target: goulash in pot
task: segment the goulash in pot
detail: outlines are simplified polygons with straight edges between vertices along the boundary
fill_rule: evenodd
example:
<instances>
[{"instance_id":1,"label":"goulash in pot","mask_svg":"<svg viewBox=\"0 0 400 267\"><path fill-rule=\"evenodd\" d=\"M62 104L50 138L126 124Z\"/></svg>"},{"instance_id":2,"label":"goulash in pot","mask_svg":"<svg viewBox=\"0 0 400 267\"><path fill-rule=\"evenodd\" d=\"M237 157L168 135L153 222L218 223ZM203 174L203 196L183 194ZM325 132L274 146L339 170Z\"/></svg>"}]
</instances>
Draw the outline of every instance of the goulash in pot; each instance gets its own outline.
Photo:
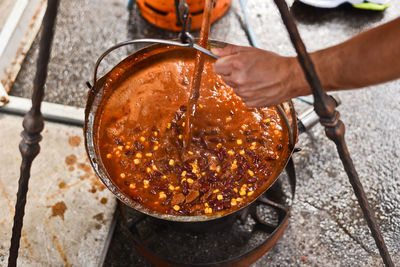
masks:
<instances>
[{"instance_id":1,"label":"goulash in pot","mask_svg":"<svg viewBox=\"0 0 400 267\"><path fill-rule=\"evenodd\" d=\"M193 53L182 53L182 49L176 49L167 56L151 59L147 66L136 71L132 71L123 79L111 87L106 82L105 89L112 92L103 105L97 128L98 148L103 163L111 180L126 196L146 207L162 214L183 215L211 215L227 213L245 206L271 185L287 158L288 152L288 137L286 125L276 107L257 109L249 109L233 91L212 69L213 59L206 58L201 82L200 93L193 122L191 143L189 149L185 149L185 129L186 113L194 64Z\"/></svg>"}]
</instances>

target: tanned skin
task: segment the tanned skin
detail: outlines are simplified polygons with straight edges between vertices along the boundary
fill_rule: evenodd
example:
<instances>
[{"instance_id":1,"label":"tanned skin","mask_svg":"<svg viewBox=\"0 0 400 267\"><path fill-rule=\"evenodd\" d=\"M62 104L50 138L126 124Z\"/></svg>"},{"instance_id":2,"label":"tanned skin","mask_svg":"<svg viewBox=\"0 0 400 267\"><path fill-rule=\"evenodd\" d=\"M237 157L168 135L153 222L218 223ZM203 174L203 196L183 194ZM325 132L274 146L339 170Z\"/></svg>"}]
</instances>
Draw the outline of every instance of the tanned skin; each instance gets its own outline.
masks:
<instances>
[{"instance_id":1,"label":"tanned skin","mask_svg":"<svg viewBox=\"0 0 400 267\"><path fill-rule=\"evenodd\" d=\"M400 78L400 17L385 24L359 34L345 42L310 54L323 87L325 91L352 89L378 84ZM292 98L311 94L311 91L296 57L284 57L268 51L250 47L228 45L226 48L212 49L213 53L220 57L214 65L214 71L222 75L226 83L232 86L237 95L241 97L248 107L261 107L275 105Z\"/></svg>"}]
</instances>

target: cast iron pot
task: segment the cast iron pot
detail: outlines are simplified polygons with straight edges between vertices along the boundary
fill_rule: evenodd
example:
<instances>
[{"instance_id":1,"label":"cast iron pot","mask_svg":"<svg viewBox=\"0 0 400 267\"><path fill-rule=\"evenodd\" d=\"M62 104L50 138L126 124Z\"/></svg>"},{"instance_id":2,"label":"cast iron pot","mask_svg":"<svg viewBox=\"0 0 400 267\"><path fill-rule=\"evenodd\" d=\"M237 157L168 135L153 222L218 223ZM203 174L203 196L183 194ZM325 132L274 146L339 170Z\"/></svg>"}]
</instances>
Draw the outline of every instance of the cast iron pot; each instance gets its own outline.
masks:
<instances>
[{"instance_id":1,"label":"cast iron pot","mask_svg":"<svg viewBox=\"0 0 400 267\"><path fill-rule=\"evenodd\" d=\"M145 214L164 220L180 222L202 222L221 218L228 215L231 215L246 207L256 200L256 197L245 206L237 210L221 214L193 216L182 216L163 214L149 209L125 195L111 179L101 159L96 134L98 130L98 120L101 114L102 106L113 92L109 90L104 90L106 82L109 89L113 83L119 82L133 71L142 70L154 62L161 57L169 56L175 49L182 50L181 53L191 53L195 56L196 51L191 44L184 44L173 41L150 39L138 39L117 44L106 51L98 60L95 66L93 84L88 93L87 101L85 111L85 116L84 133L86 150L91 164L97 175L108 189L123 203L132 208ZM293 152L298 133L296 114L292 102L288 101L276 106L284 119L286 127L289 143L284 145L284 149L281 163L277 164L273 173L264 184L260 196L278 179L279 175L285 167ZM111 70L101 78L97 80L97 69L103 58L112 51L123 46L138 43L155 43L137 51L132 54L119 63ZM209 40L209 47L222 47L228 44L223 42L214 40ZM202 49L197 46L196 49Z\"/></svg>"}]
</instances>

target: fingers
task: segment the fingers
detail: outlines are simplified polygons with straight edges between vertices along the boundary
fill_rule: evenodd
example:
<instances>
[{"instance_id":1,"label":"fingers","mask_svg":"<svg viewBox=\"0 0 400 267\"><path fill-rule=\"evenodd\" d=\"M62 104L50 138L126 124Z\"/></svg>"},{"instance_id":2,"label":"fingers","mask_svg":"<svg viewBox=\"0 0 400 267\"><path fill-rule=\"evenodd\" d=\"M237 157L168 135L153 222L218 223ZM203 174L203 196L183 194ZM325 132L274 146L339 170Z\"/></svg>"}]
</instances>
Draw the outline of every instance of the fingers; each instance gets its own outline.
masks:
<instances>
[{"instance_id":1,"label":"fingers","mask_svg":"<svg viewBox=\"0 0 400 267\"><path fill-rule=\"evenodd\" d=\"M219 57L223 57L231 55L237 53L241 51L247 50L250 47L238 46L229 44L229 45L226 46L222 48L212 48L211 51L214 54Z\"/></svg>"},{"instance_id":2,"label":"fingers","mask_svg":"<svg viewBox=\"0 0 400 267\"><path fill-rule=\"evenodd\" d=\"M284 96L284 94L268 94L261 92L260 93L260 94L249 96L243 96L238 94L241 98L245 105L249 107L264 107L277 105L289 99L291 98L289 98Z\"/></svg>"},{"instance_id":3,"label":"fingers","mask_svg":"<svg viewBox=\"0 0 400 267\"><path fill-rule=\"evenodd\" d=\"M241 97L246 106L258 108L263 107L275 105L280 103L275 99L273 98L262 97L258 96L259 97L252 97L248 98L244 97Z\"/></svg>"},{"instance_id":4,"label":"fingers","mask_svg":"<svg viewBox=\"0 0 400 267\"><path fill-rule=\"evenodd\" d=\"M226 84L234 89L235 90L234 88L237 88L238 87L236 83L235 84L234 79L231 74L227 75L222 75L223 79Z\"/></svg>"},{"instance_id":5,"label":"fingers","mask_svg":"<svg viewBox=\"0 0 400 267\"><path fill-rule=\"evenodd\" d=\"M248 107L257 108L261 108L269 106L273 106L273 104L270 104L267 100L263 99L257 99L259 100L255 100L245 101L246 106Z\"/></svg>"},{"instance_id":6,"label":"fingers","mask_svg":"<svg viewBox=\"0 0 400 267\"><path fill-rule=\"evenodd\" d=\"M248 47L229 45L224 48L218 49L212 49L212 52L216 54L219 58L214 64L214 72L222 75L225 83L233 88L235 93L240 97L247 106L252 107L261 107L275 105L280 103L285 100L285 94L282 90L282 78L287 79L288 75L285 75L285 69L287 65L280 56L270 52Z\"/></svg>"},{"instance_id":7,"label":"fingers","mask_svg":"<svg viewBox=\"0 0 400 267\"><path fill-rule=\"evenodd\" d=\"M219 58L214 64L214 72L222 75L226 76L231 74L233 70L232 57L234 56L224 56L226 57Z\"/></svg>"},{"instance_id":8,"label":"fingers","mask_svg":"<svg viewBox=\"0 0 400 267\"><path fill-rule=\"evenodd\" d=\"M214 64L214 72L220 74L224 76L228 76L229 75L236 78L236 83L239 83L238 79L239 80L243 81L246 77L246 71L248 67L247 60L245 56L243 55L246 53L239 53L235 54L219 58Z\"/></svg>"},{"instance_id":9,"label":"fingers","mask_svg":"<svg viewBox=\"0 0 400 267\"><path fill-rule=\"evenodd\" d=\"M254 85L247 84L246 86L242 86L237 84L234 75L223 75L224 82L228 85L232 87L234 91L242 100L246 106L251 107L263 107L276 105L284 101L285 101L283 94L277 92L270 87L268 91L266 88L258 88L258 86L253 84Z\"/></svg>"},{"instance_id":10,"label":"fingers","mask_svg":"<svg viewBox=\"0 0 400 267\"><path fill-rule=\"evenodd\" d=\"M276 88L264 87L260 88L257 84L248 84L244 86L235 86L237 87L232 86L234 91L242 100L248 107L262 107L276 105L284 101L286 97L281 92L276 90Z\"/></svg>"}]
</instances>

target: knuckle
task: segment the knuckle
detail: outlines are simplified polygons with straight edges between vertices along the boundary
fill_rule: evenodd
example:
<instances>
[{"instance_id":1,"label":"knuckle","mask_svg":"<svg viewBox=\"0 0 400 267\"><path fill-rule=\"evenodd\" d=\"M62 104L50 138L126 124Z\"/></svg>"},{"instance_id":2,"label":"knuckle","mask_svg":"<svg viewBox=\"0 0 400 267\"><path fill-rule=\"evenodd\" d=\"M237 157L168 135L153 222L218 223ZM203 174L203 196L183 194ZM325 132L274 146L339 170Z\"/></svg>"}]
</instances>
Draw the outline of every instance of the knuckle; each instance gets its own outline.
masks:
<instances>
[{"instance_id":1,"label":"knuckle","mask_svg":"<svg viewBox=\"0 0 400 267\"><path fill-rule=\"evenodd\" d=\"M231 65L232 63L232 67L234 67L236 69L242 69L244 67L244 63L240 58L236 58L232 61Z\"/></svg>"},{"instance_id":2,"label":"knuckle","mask_svg":"<svg viewBox=\"0 0 400 267\"><path fill-rule=\"evenodd\" d=\"M249 49L249 47L243 46L232 45L231 52L234 54L239 53L241 52Z\"/></svg>"},{"instance_id":3,"label":"knuckle","mask_svg":"<svg viewBox=\"0 0 400 267\"><path fill-rule=\"evenodd\" d=\"M241 73L237 74L233 77L233 80L237 85L242 86L246 84L247 83L247 79L246 76Z\"/></svg>"},{"instance_id":4,"label":"knuckle","mask_svg":"<svg viewBox=\"0 0 400 267\"><path fill-rule=\"evenodd\" d=\"M220 73L221 69L221 67L218 61L216 62L215 63L213 67L214 72L216 73Z\"/></svg>"},{"instance_id":5,"label":"knuckle","mask_svg":"<svg viewBox=\"0 0 400 267\"><path fill-rule=\"evenodd\" d=\"M240 46L237 46L231 45L231 51L232 53L236 53L240 50Z\"/></svg>"}]
</instances>

